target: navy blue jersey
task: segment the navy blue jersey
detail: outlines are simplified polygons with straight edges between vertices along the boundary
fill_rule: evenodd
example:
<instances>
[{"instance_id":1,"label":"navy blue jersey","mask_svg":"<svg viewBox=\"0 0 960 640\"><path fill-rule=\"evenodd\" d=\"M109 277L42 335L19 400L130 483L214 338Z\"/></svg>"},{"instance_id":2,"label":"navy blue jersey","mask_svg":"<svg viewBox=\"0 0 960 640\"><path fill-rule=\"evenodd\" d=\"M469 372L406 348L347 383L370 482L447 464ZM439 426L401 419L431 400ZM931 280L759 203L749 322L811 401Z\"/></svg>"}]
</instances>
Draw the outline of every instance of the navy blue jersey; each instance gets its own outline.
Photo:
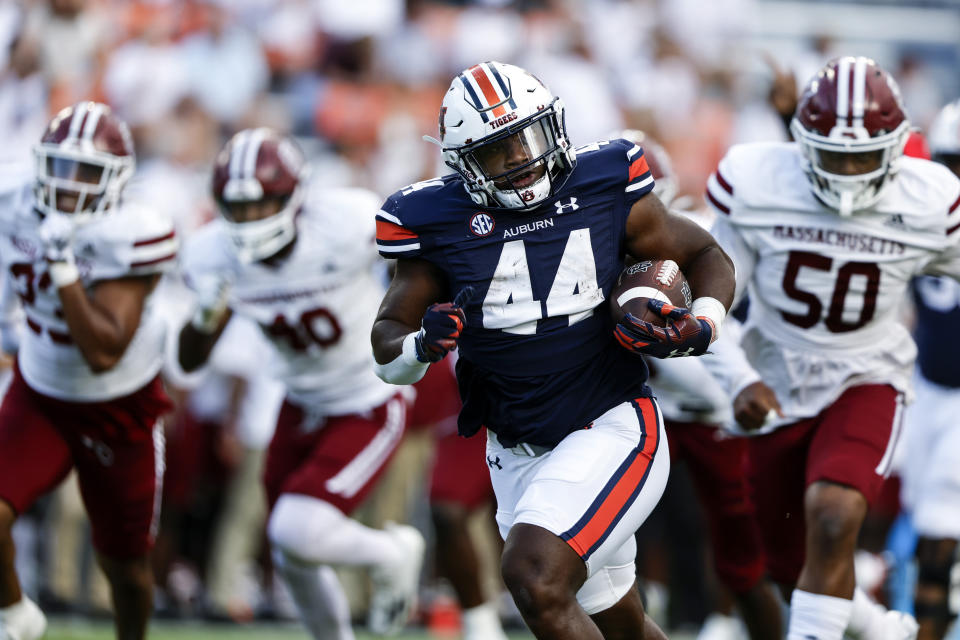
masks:
<instances>
[{"instance_id":1,"label":"navy blue jersey","mask_svg":"<svg viewBox=\"0 0 960 640\"><path fill-rule=\"evenodd\" d=\"M960 284L948 277L923 276L912 281L912 289L916 307L916 319L915 338L918 348L918 365L923 376L927 379L939 385L951 387L960 387L960 342L957 331L960 326Z\"/></svg>"},{"instance_id":2,"label":"navy blue jersey","mask_svg":"<svg viewBox=\"0 0 960 640\"><path fill-rule=\"evenodd\" d=\"M642 360L615 344L606 299L623 265L625 224L631 205L654 187L642 149L623 139L578 148L576 169L558 193L530 212L480 208L469 196L457 175L414 184L388 197L378 218L378 248L384 257L419 257L431 261L447 275L451 298L466 286L474 286L475 299L466 306L467 325L459 343L458 378L464 402L459 424L461 435L471 436L483 425L493 430L507 447L517 442L552 446L573 430L584 427L612 406L634 397L648 396L646 367Z\"/></svg>"}]
</instances>

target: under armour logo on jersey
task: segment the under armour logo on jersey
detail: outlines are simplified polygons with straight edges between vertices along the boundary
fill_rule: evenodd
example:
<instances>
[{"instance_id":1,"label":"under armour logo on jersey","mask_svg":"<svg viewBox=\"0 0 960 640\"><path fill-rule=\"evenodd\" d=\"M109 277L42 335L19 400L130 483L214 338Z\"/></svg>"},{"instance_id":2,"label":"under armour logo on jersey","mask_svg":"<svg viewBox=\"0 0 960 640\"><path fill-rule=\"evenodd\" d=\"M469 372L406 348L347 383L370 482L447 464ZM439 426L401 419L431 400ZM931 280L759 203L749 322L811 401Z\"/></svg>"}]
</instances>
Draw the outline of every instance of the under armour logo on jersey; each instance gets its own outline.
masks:
<instances>
[{"instance_id":1,"label":"under armour logo on jersey","mask_svg":"<svg viewBox=\"0 0 960 640\"><path fill-rule=\"evenodd\" d=\"M495 465L498 470L502 470L502 466L500 463L500 459L498 455L494 458L488 455L486 459L487 459L488 466L492 469Z\"/></svg>"},{"instance_id":2,"label":"under armour logo on jersey","mask_svg":"<svg viewBox=\"0 0 960 640\"><path fill-rule=\"evenodd\" d=\"M557 215L562 214L568 211L574 211L580 208L577 202L577 197L571 197L568 203L564 204L558 200L554 204L557 210Z\"/></svg>"},{"instance_id":3,"label":"under armour logo on jersey","mask_svg":"<svg viewBox=\"0 0 960 640\"><path fill-rule=\"evenodd\" d=\"M487 236L494 230L495 222L489 215L483 212L477 212L471 219L469 224L471 232L475 235L482 237Z\"/></svg>"},{"instance_id":4,"label":"under armour logo on jersey","mask_svg":"<svg viewBox=\"0 0 960 640\"><path fill-rule=\"evenodd\" d=\"M903 228L905 225L903 218L901 214L891 214L885 222L885 226L888 226L898 228Z\"/></svg>"},{"instance_id":5,"label":"under armour logo on jersey","mask_svg":"<svg viewBox=\"0 0 960 640\"><path fill-rule=\"evenodd\" d=\"M689 356L693 353L694 349L693 347L690 347L685 350L681 351L677 349L672 350L666 357L667 358L680 357Z\"/></svg>"}]
</instances>

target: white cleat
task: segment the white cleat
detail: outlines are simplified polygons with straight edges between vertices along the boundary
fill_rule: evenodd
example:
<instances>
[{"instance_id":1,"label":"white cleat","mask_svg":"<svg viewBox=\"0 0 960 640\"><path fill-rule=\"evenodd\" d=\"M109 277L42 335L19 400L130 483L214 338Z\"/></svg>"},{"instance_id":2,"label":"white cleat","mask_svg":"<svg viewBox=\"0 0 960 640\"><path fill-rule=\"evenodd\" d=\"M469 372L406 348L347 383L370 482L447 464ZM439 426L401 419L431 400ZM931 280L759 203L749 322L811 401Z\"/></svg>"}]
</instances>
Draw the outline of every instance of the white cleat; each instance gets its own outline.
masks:
<instances>
[{"instance_id":1,"label":"white cleat","mask_svg":"<svg viewBox=\"0 0 960 640\"><path fill-rule=\"evenodd\" d=\"M44 635L47 625L46 617L37 605L25 595L20 602L0 610L0 640L38 640Z\"/></svg>"},{"instance_id":2,"label":"white cleat","mask_svg":"<svg viewBox=\"0 0 960 640\"><path fill-rule=\"evenodd\" d=\"M919 626L915 618L908 613L894 610L886 611L885 618L885 624L887 631L886 640L916 640L918 634Z\"/></svg>"},{"instance_id":3,"label":"white cleat","mask_svg":"<svg viewBox=\"0 0 960 640\"><path fill-rule=\"evenodd\" d=\"M397 543L401 550L401 559L398 564L386 567L376 567L370 572L373 584L368 621L368 628L375 633L385 635L395 635L405 627L416 604L420 575L424 558L425 540L418 530L411 526L387 523L385 530L395 537Z\"/></svg>"}]
</instances>

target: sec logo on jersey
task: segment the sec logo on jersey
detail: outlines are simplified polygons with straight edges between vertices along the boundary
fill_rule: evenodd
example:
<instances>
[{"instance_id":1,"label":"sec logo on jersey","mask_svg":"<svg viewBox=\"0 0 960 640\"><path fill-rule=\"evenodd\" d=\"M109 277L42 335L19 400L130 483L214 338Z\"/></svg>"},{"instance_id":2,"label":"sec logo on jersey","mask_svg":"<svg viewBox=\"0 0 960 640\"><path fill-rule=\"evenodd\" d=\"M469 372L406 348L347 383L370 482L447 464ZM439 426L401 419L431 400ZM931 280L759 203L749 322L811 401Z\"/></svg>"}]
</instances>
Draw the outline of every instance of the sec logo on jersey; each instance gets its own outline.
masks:
<instances>
[{"instance_id":1,"label":"sec logo on jersey","mask_svg":"<svg viewBox=\"0 0 960 640\"><path fill-rule=\"evenodd\" d=\"M493 232L495 225L494 220L487 214L483 212L478 212L471 218L470 225L471 232L475 235L482 237L488 236Z\"/></svg>"}]
</instances>

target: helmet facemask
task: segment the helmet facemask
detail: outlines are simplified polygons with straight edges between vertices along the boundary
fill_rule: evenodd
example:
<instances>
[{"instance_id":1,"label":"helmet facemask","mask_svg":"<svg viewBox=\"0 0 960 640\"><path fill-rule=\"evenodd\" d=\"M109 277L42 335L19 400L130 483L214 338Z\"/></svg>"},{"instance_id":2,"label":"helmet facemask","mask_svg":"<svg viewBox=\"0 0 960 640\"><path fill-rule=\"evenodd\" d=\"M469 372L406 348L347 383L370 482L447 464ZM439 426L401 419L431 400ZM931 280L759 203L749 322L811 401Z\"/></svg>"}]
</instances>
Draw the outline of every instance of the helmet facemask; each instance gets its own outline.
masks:
<instances>
[{"instance_id":1,"label":"helmet facemask","mask_svg":"<svg viewBox=\"0 0 960 640\"><path fill-rule=\"evenodd\" d=\"M42 215L57 213L69 215L76 224L85 224L107 213L118 204L123 188L133 174L135 162L131 156L118 156L95 149L82 149L60 144L39 143L34 148L36 182L35 186L36 206ZM72 206L61 208L63 200L73 201Z\"/></svg>"},{"instance_id":2,"label":"helmet facemask","mask_svg":"<svg viewBox=\"0 0 960 640\"><path fill-rule=\"evenodd\" d=\"M460 173L472 194L485 195L492 206L522 210L534 207L549 197L562 182L567 159L558 141L557 113L550 107L475 143L445 150L448 164Z\"/></svg>"},{"instance_id":3,"label":"helmet facemask","mask_svg":"<svg viewBox=\"0 0 960 640\"><path fill-rule=\"evenodd\" d=\"M791 131L800 145L805 161L805 171L815 194L826 205L837 210L841 216L850 216L853 212L873 206L881 197L883 189L896 176L909 133L909 123L905 120L894 131L872 137L864 130L839 131L840 127L836 127L830 136L823 136L805 129L795 118L791 125ZM839 165L859 167L858 173L835 170Z\"/></svg>"},{"instance_id":4,"label":"helmet facemask","mask_svg":"<svg viewBox=\"0 0 960 640\"><path fill-rule=\"evenodd\" d=\"M479 206L523 211L534 208L556 193L576 166L576 157L566 133L563 102L551 93L539 79L519 67L494 61L476 64L454 78L444 98L439 115L439 140L427 136L423 138L440 146L444 162L459 174L470 197Z\"/></svg>"},{"instance_id":5,"label":"helmet facemask","mask_svg":"<svg viewBox=\"0 0 960 640\"><path fill-rule=\"evenodd\" d=\"M267 259L275 255L292 242L296 234L296 215L303 202L303 188L298 185L288 197L238 199L230 202L220 201L221 211L228 234L232 241L238 259L243 263L248 264ZM256 219L242 220L236 215L236 211L246 205L268 206L272 202L276 202L276 212Z\"/></svg>"}]
</instances>

